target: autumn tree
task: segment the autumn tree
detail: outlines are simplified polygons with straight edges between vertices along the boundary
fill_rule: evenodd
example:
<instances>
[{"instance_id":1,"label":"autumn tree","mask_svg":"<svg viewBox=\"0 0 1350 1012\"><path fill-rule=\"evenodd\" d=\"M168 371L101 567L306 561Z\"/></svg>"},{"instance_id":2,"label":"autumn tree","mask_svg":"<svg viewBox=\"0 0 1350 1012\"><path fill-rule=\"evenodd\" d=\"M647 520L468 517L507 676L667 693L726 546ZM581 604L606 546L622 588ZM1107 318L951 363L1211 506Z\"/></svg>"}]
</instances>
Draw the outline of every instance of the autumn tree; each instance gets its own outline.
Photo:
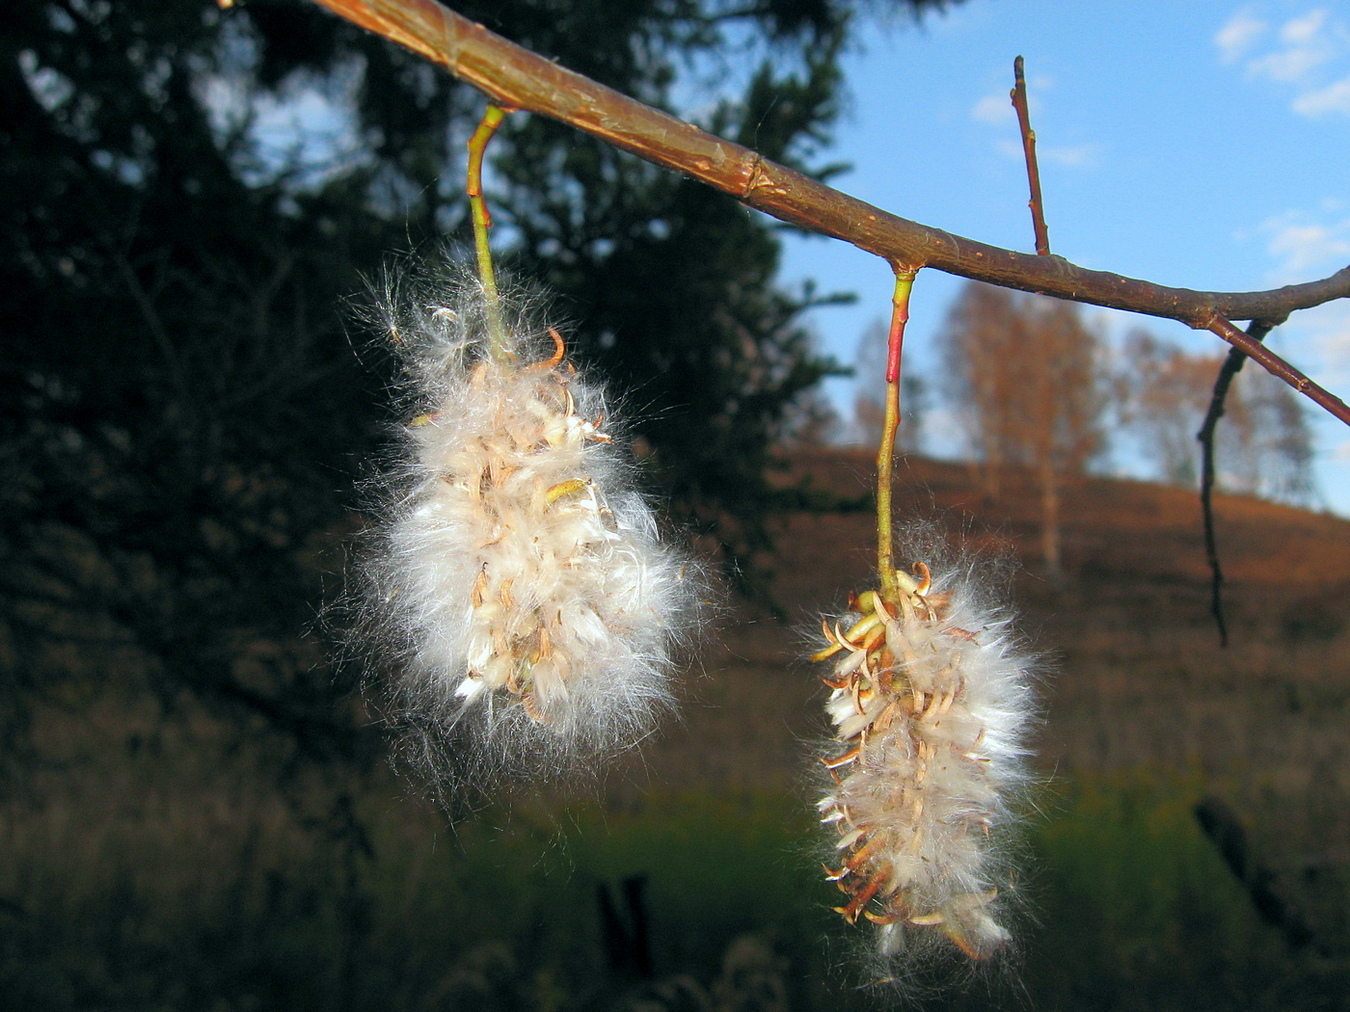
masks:
<instances>
[{"instance_id":1,"label":"autumn tree","mask_svg":"<svg viewBox=\"0 0 1350 1012\"><path fill-rule=\"evenodd\" d=\"M1015 367L1020 348L1026 343L1019 316L1014 313L1017 297L1014 292L969 282L949 309L941 341L945 362L944 392L953 405L971 456L978 465L986 496L997 497L1001 490L1001 476L1005 465L1012 462L1015 451L1012 433L1018 424L1015 413L1019 399Z\"/></svg>"},{"instance_id":2,"label":"autumn tree","mask_svg":"<svg viewBox=\"0 0 1350 1012\"><path fill-rule=\"evenodd\" d=\"M1307 505L1316 497L1311 470L1313 456L1312 435L1303 406L1290 388L1264 373L1254 370L1245 370L1235 379L1236 401L1226 402L1223 421L1218 430L1216 457L1219 485L1231 490L1277 500Z\"/></svg>"},{"instance_id":3,"label":"autumn tree","mask_svg":"<svg viewBox=\"0 0 1350 1012\"><path fill-rule=\"evenodd\" d=\"M1105 446L1103 415L1106 401L1101 374L1099 333L1087 323L1077 305L972 282L965 285L949 312L942 337L946 370L946 394L964 427L969 449L981 469L986 495L998 496L1004 471L1010 467L1026 468L1034 474L1041 498L1043 555L1048 572L1057 576L1061 570L1060 527L1060 490L1066 478L1081 474Z\"/></svg>"},{"instance_id":4,"label":"autumn tree","mask_svg":"<svg viewBox=\"0 0 1350 1012\"><path fill-rule=\"evenodd\" d=\"M1122 420L1135 436L1138 448L1162 482L1194 486L1199 476L1200 448L1196 438L1208 409L1216 377L1226 357L1222 353L1191 354L1141 328L1126 336L1124 361L1129 365L1115 384L1122 394ZM1305 504L1314 496L1311 474L1312 436L1303 408L1290 388L1257 370L1242 370L1229 390L1222 420L1216 430L1216 478L1225 490Z\"/></svg>"}]
</instances>

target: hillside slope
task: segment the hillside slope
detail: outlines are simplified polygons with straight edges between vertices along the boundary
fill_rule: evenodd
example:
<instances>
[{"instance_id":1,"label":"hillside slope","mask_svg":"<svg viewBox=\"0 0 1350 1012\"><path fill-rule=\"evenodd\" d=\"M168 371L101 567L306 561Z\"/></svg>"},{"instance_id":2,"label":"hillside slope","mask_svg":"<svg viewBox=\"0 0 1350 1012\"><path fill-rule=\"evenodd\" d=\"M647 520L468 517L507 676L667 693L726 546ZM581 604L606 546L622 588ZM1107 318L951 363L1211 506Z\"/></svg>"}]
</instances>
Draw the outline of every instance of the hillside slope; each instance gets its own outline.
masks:
<instances>
[{"instance_id":1,"label":"hillside slope","mask_svg":"<svg viewBox=\"0 0 1350 1012\"><path fill-rule=\"evenodd\" d=\"M1216 501L1231 646L1222 650L1209 608L1209 583L1197 497L1193 491L1138 482L1091 478L1066 491L1063 501L1065 580L1055 588L1040 575L1036 492L1025 476L1010 475L999 500L985 503L965 466L911 458L899 467L896 516L936 523L952 543L1017 560L1012 596L1028 639L1049 658L1035 764L1049 779L1143 769L1195 775L1242 816L1267 863L1314 907L1345 895L1350 858L1350 521L1248 498L1221 496ZM776 786L809 790L812 748L826 731L820 706L826 692L804 658L814 647L820 613L840 609L849 591L874 583L874 520L869 512L791 514L778 527L778 550L768 565L777 602L792 619L786 626L752 605L734 605L703 658L704 675L694 680L683 723L646 748L629 790L644 784ZM800 456L793 477L847 498L870 488L872 463L866 454L818 451Z\"/></svg>"}]
</instances>

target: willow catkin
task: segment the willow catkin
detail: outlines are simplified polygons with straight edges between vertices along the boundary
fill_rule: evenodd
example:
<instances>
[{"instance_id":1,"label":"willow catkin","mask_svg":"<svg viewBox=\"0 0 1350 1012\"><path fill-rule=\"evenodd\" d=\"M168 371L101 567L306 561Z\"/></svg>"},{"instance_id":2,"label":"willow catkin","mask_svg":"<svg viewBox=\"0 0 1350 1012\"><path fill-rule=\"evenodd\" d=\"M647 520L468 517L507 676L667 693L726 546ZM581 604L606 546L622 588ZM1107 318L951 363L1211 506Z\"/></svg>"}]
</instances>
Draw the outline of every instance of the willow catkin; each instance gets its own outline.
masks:
<instances>
[{"instance_id":1,"label":"willow catkin","mask_svg":"<svg viewBox=\"0 0 1350 1012\"><path fill-rule=\"evenodd\" d=\"M394 676L391 692L397 722L420 732L420 757L433 775L457 778L508 773L542 781L589 768L593 760L638 743L672 704L673 649L691 627L697 583L686 560L660 542L653 511L631 485L600 386L580 376L567 360L561 335L530 320L530 307L517 298L504 298L505 334L493 342L482 287L467 277L424 275L389 281L379 316L402 361L409 407L401 454L388 477L384 520L366 562L367 601L363 627Z\"/></svg>"},{"instance_id":2,"label":"willow catkin","mask_svg":"<svg viewBox=\"0 0 1350 1012\"><path fill-rule=\"evenodd\" d=\"M1033 659L1018 647L1006 610L983 603L977 564L962 570L934 558L932 573L923 561L915 564L916 578L897 573L901 589L889 606L875 590L855 596L845 617L823 626L827 643L812 659L834 663L824 680L832 690L826 706L838 742L822 760L832 779L818 806L823 824L832 827L833 853L825 871L847 898L838 910L850 923L863 919L877 925L877 950L884 957L909 957L948 942L974 960L991 956L1011 939L1000 912L1010 876L1003 845L1013 819L1011 801L1026 784L1024 738L1031 715Z\"/></svg>"}]
</instances>

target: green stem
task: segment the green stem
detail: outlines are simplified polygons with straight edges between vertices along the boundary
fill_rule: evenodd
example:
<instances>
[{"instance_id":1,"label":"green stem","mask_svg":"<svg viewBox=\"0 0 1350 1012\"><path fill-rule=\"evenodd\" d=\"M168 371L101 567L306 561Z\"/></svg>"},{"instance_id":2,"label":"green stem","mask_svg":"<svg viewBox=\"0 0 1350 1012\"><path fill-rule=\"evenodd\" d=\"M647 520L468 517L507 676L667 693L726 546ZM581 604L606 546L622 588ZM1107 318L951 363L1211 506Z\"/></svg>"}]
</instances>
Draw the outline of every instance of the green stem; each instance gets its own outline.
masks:
<instances>
[{"instance_id":1,"label":"green stem","mask_svg":"<svg viewBox=\"0 0 1350 1012\"><path fill-rule=\"evenodd\" d=\"M482 165L486 147L505 117L505 109L489 103L479 124L467 144L469 155L466 191L470 201L479 276L483 288L488 321L489 350L493 357L500 359L509 357L509 353L488 238L492 220L482 192Z\"/></svg>"},{"instance_id":2,"label":"green stem","mask_svg":"<svg viewBox=\"0 0 1350 1012\"><path fill-rule=\"evenodd\" d=\"M892 480L895 441L900 419L900 369L904 332L909 316L909 301L916 270L897 269L891 321L888 340L887 387L883 428L877 459L877 493L878 571L882 598L890 606L897 606L900 592L893 555Z\"/></svg>"}]
</instances>

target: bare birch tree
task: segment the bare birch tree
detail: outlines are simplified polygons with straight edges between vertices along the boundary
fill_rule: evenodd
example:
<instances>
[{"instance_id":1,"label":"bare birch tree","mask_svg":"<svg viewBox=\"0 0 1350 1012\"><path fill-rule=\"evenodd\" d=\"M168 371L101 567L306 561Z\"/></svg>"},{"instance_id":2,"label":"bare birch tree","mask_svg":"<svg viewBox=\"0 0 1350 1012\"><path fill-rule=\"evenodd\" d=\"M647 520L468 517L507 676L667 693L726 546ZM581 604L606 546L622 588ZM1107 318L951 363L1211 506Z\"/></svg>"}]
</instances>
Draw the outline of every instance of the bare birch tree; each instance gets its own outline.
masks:
<instances>
[{"instance_id":1,"label":"bare birch tree","mask_svg":"<svg viewBox=\"0 0 1350 1012\"><path fill-rule=\"evenodd\" d=\"M1131 366L1116 384L1121 394L1122 420L1134 434L1141 455L1153 466L1155 475L1166 483L1194 486L1199 476L1200 447L1196 438L1211 399L1214 380L1224 361L1223 353L1191 354L1139 327L1126 337L1124 358ZM1313 450L1311 429L1296 396L1286 387L1257 372L1248 370L1237 375L1226 399L1223 421L1217 430L1217 484L1226 490L1306 505L1314 496L1311 469Z\"/></svg>"},{"instance_id":2,"label":"bare birch tree","mask_svg":"<svg viewBox=\"0 0 1350 1012\"><path fill-rule=\"evenodd\" d=\"M1057 578L1062 568L1060 537L1060 491L1065 478L1080 474L1105 445L1102 417L1106 401L1100 369L1100 335L1085 321L1076 305L972 282L965 286L950 310L943 335L946 393L965 426L969 449L980 467L986 495L998 496L1004 470L1011 465L1031 470L1041 495L1043 557L1048 572Z\"/></svg>"}]
</instances>

